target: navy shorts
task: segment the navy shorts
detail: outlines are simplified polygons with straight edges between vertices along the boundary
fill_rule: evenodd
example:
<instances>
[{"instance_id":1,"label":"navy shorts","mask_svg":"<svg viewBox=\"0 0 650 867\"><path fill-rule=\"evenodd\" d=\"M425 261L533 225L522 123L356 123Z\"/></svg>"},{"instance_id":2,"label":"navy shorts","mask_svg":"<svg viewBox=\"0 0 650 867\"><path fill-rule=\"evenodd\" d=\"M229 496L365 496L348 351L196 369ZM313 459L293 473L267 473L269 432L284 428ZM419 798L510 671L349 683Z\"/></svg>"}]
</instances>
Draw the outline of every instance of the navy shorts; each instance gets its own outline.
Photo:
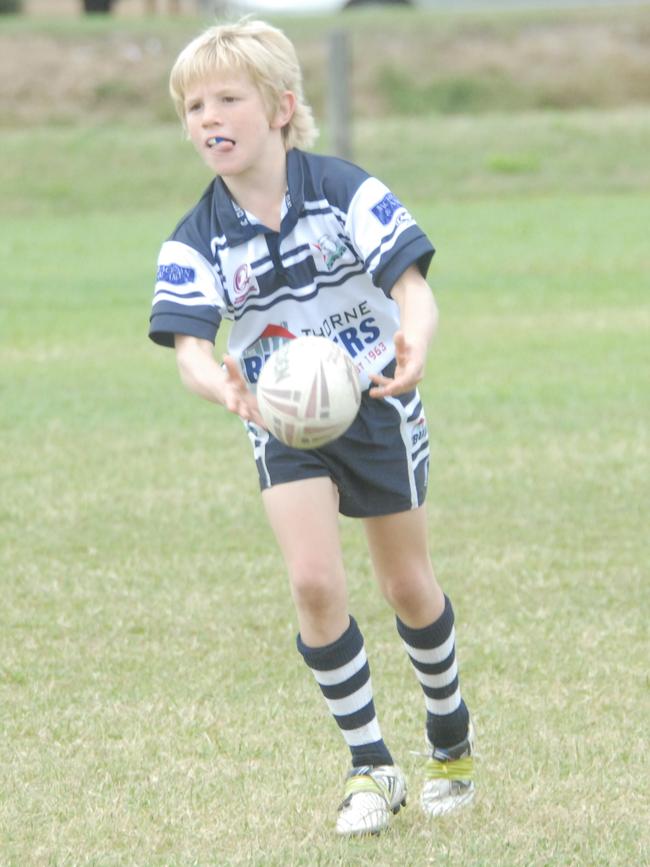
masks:
<instances>
[{"instance_id":1,"label":"navy shorts","mask_svg":"<svg viewBox=\"0 0 650 867\"><path fill-rule=\"evenodd\" d=\"M318 449L302 450L286 446L266 431L249 423L247 429L253 446L261 490L280 484L309 478L330 477L338 488L341 514L352 517L370 517L392 514L416 508L424 503L428 478L429 445L426 421L419 393L415 390L399 397L375 399L370 397L367 391L363 393L359 413L346 433L334 441Z\"/></svg>"}]
</instances>

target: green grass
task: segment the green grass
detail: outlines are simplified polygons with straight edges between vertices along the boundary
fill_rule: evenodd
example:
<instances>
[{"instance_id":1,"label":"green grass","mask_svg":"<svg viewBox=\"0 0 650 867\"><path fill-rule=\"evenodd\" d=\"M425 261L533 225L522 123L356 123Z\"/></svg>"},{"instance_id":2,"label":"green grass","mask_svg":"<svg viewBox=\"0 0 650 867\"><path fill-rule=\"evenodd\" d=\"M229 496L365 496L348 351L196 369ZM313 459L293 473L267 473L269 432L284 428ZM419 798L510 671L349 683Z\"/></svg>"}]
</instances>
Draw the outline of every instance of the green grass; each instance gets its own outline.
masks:
<instances>
[{"instance_id":1,"label":"green grass","mask_svg":"<svg viewBox=\"0 0 650 867\"><path fill-rule=\"evenodd\" d=\"M650 114L646 108L606 111L524 113L514 116L495 114L484 117L479 124L470 114L451 118L431 117L388 117L380 121L360 120L353 124L355 155L368 169L398 188L401 196L413 206L442 199L469 199L504 196L643 192L650 188L650 164L646 156L650 137ZM17 128L2 131L3 160L0 167L4 216L26 216L51 213L64 214L111 211L132 213L135 208L155 213L154 243L200 195L210 179L176 124L147 126L103 124L95 126ZM318 148L328 150L328 135L325 127Z\"/></svg>"},{"instance_id":2,"label":"green grass","mask_svg":"<svg viewBox=\"0 0 650 867\"><path fill-rule=\"evenodd\" d=\"M4 589L0 617L0 865L113 865L443 865L630 865L649 861L647 736L650 717L648 666L649 299L647 110L365 122L357 130L358 159L383 176L410 205L439 248L431 276L443 317L423 390L433 441L429 504L432 545L439 577L455 602L464 689L479 730L478 799L472 811L430 827L417 807L423 713L421 697L369 572L360 527L342 522L354 611L366 633L383 732L410 777L412 801L383 839L338 842L331 831L347 754L293 645L296 626L281 562L264 521L248 444L237 420L182 391L172 355L148 343L146 333L157 247L207 180L171 126L48 129L3 132L0 319L0 490L0 572Z\"/></svg>"}]
</instances>

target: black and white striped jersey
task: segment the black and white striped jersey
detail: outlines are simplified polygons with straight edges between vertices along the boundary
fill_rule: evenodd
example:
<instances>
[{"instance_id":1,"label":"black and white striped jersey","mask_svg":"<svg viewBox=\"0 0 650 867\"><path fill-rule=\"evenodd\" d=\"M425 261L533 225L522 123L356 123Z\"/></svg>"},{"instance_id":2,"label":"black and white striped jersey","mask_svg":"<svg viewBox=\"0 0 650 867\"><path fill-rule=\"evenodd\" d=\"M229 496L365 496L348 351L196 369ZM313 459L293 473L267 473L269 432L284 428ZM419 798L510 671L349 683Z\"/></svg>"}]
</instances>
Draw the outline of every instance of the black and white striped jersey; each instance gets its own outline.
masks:
<instances>
[{"instance_id":1,"label":"black and white striped jersey","mask_svg":"<svg viewBox=\"0 0 650 867\"><path fill-rule=\"evenodd\" d=\"M368 374L381 371L394 357L393 336L399 325L399 310L389 294L396 281L409 265L416 264L425 276L435 249L407 210L383 183L351 163L332 157L314 155L294 149L287 153L288 189L284 200L280 232L271 231L237 205L220 178L215 178L195 207L184 217L160 250L149 336L157 343L173 347L175 333L214 340L222 319L232 320L227 350L238 359L246 380L254 387L265 360L286 339L309 334L325 336L343 346L353 358L365 389L369 384Z\"/></svg>"}]
</instances>

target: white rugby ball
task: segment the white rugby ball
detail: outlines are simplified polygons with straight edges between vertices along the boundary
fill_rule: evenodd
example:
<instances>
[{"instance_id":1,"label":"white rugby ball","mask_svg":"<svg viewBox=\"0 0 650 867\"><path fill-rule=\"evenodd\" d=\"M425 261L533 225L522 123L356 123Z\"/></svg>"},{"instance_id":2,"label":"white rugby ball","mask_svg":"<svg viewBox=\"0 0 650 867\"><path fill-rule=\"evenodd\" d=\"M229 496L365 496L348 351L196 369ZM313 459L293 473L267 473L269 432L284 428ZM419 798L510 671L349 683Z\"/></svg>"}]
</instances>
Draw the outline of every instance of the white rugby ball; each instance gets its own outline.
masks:
<instances>
[{"instance_id":1,"label":"white rugby ball","mask_svg":"<svg viewBox=\"0 0 650 867\"><path fill-rule=\"evenodd\" d=\"M361 389L358 374L351 358L341 347L324 337L302 336L288 341L270 356L262 369L257 385L257 401L261 415L269 431L286 445L301 449L317 448L335 439L344 433L357 415L361 398Z\"/></svg>"}]
</instances>

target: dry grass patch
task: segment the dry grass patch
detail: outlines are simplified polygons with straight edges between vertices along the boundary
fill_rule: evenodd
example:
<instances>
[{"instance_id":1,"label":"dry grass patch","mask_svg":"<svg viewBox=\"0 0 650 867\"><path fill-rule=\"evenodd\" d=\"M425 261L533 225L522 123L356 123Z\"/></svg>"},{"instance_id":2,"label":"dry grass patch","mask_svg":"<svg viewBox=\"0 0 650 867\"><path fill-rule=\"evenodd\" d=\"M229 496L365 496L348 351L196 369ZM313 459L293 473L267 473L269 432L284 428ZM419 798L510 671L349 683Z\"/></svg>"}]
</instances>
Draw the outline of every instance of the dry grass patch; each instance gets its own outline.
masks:
<instances>
[{"instance_id":1,"label":"dry grass patch","mask_svg":"<svg viewBox=\"0 0 650 867\"><path fill-rule=\"evenodd\" d=\"M403 14L374 12L371 18L362 12L335 17L277 19L295 41L304 67L308 95L320 117L324 111L326 82L327 32L335 25L349 29L353 48L353 88L355 115L375 118L378 113L417 113L584 107L617 107L650 102L650 9L629 7L625 9L542 13L456 16L421 10ZM206 23L196 18L148 19L120 15L107 20L29 18L6 27L0 35L0 116L4 125L125 118L147 122L174 118L167 94L167 74L179 49Z\"/></svg>"}]
</instances>

